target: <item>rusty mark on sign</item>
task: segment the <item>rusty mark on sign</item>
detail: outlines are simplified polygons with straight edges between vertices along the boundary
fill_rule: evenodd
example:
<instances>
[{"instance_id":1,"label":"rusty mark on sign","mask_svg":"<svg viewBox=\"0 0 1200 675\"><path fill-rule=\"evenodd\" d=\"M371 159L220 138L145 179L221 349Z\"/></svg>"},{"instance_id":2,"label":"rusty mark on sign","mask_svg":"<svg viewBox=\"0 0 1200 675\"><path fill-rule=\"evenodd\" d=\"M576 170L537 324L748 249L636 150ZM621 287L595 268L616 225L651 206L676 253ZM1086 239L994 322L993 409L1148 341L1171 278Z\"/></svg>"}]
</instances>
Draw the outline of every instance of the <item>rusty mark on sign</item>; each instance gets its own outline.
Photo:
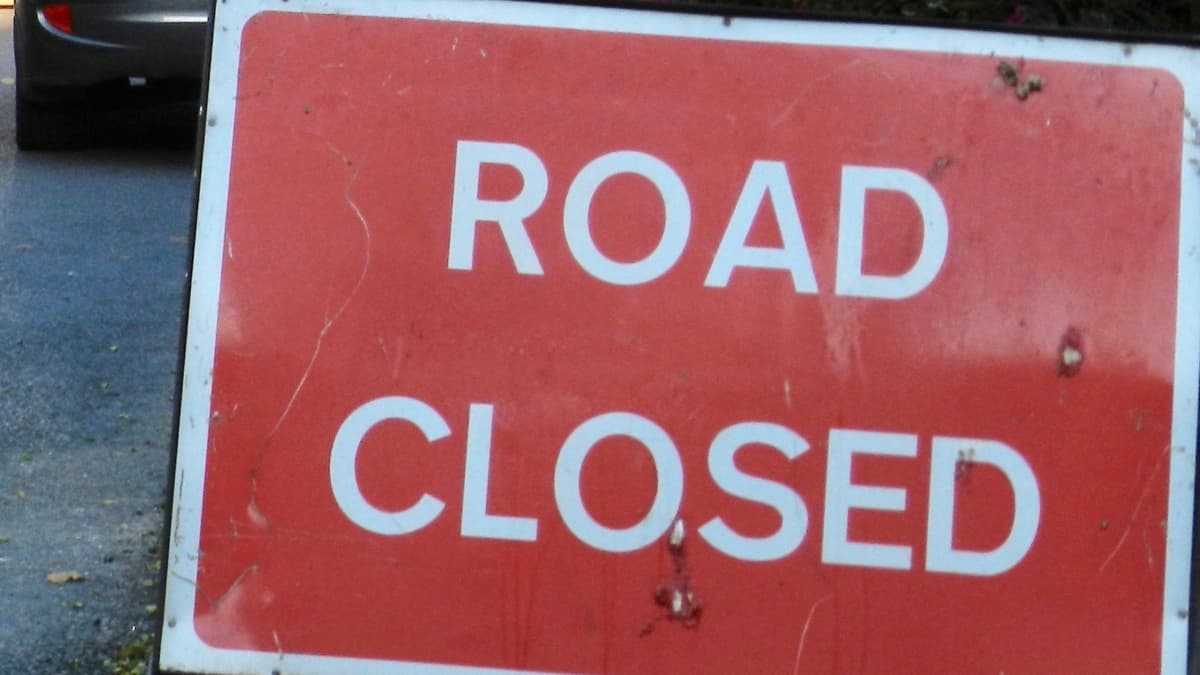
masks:
<instances>
[{"instance_id":1,"label":"rusty mark on sign","mask_svg":"<svg viewBox=\"0 0 1200 675\"><path fill-rule=\"evenodd\" d=\"M687 561L685 544L686 530L683 518L677 518L671 527L666 544L672 563L672 575L655 589L653 601L663 609L662 614L646 624L639 634L644 636L653 631L654 625L661 618L680 623L686 628L693 629L699 626L703 604L692 586Z\"/></svg>"},{"instance_id":2,"label":"rusty mark on sign","mask_svg":"<svg viewBox=\"0 0 1200 675\"><path fill-rule=\"evenodd\" d=\"M1044 78L1038 75L1031 75L1024 80L1021 79L1018 68L1007 61L1001 61L997 67L997 71L1005 85L1013 88L1018 99L1025 100L1033 92L1041 91L1045 85Z\"/></svg>"},{"instance_id":3,"label":"rusty mark on sign","mask_svg":"<svg viewBox=\"0 0 1200 675\"><path fill-rule=\"evenodd\" d=\"M958 451L958 455L955 467L955 480L965 485L970 479L970 473L975 463L975 448L966 448L968 449Z\"/></svg>"},{"instance_id":4,"label":"rusty mark on sign","mask_svg":"<svg viewBox=\"0 0 1200 675\"><path fill-rule=\"evenodd\" d=\"M1016 67L1006 61L1002 61L997 65L997 70L1003 81L1007 86L1016 87L1019 83L1019 76Z\"/></svg>"},{"instance_id":5,"label":"rusty mark on sign","mask_svg":"<svg viewBox=\"0 0 1200 675\"><path fill-rule=\"evenodd\" d=\"M1072 377L1078 374L1084 361L1084 355L1082 349L1082 335L1077 328L1070 326L1061 338L1057 362L1057 372L1060 377Z\"/></svg>"},{"instance_id":6,"label":"rusty mark on sign","mask_svg":"<svg viewBox=\"0 0 1200 675\"><path fill-rule=\"evenodd\" d=\"M1192 138L1189 142L1193 145L1197 145L1200 144L1200 123L1197 119L1186 106L1181 106L1180 108L1187 124L1192 132Z\"/></svg>"},{"instance_id":7,"label":"rusty mark on sign","mask_svg":"<svg viewBox=\"0 0 1200 675\"><path fill-rule=\"evenodd\" d=\"M927 177L931 182L935 182L940 179L943 173L952 163L952 159L947 156L938 156L934 161L927 173Z\"/></svg>"},{"instance_id":8,"label":"rusty mark on sign","mask_svg":"<svg viewBox=\"0 0 1200 675\"><path fill-rule=\"evenodd\" d=\"M1044 82L1043 78L1037 75L1031 75L1026 81L1019 83L1016 87L1016 94L1019 99L1024 100L1033 92L1041 91L1044 86Z\"/></svg>"}]
</instances>

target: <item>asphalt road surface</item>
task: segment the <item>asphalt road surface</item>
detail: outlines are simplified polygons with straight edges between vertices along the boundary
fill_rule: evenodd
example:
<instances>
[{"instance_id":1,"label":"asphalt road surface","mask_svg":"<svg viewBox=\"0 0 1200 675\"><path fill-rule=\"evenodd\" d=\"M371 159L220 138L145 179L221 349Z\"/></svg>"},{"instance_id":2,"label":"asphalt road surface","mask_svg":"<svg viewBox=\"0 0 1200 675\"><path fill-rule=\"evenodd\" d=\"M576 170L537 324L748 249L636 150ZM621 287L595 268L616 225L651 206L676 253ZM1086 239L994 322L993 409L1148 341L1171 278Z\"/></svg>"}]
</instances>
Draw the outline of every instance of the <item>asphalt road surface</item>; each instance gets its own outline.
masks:
<instances>
[{"instance_id":1,"label":"asphalt road surface","mask_svg":"<svg viewBox=\"0 0 1200 675\"><path fill-rule=\"evenodd\" d=\"M11 10L0 10L0 674L113 673L138 655L159 622L160 534L166 493L181 317L192 203L195 105L95 112L91 126L99 146L85 151L61 153L17 153L14 142Z\"/></svg>"}]
</instances>

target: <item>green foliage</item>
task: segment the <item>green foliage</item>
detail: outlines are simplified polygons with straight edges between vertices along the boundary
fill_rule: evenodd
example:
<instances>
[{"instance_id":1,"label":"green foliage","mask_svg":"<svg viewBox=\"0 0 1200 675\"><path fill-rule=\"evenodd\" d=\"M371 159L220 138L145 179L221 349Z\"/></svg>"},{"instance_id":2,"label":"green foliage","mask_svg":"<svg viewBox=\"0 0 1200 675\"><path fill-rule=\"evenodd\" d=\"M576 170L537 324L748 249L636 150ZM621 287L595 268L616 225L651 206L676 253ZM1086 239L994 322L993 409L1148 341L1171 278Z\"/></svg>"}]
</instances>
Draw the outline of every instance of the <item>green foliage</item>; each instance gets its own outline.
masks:
<instances>
[{"instance_id":1,"label":"green foliage","mask_svg":"<svg viewBox=\"0 0 1200 675\"><path fill-rule=\"evenodd\" d=\"M150 633L143 632L138 634L132 641L119 648L113 658L104 660L104 666L110 675L141 675L145 672L154 647L154 636Z\"/></svg>"},{"instance_id":2,"label":"green foliage","mask_svg":"<svg viewBox=\"0 0 1200 675\"><path fill-rule=\"evenodd\" d=\"M1010 0L692 0L688 4L734 6L796 11L806 13L885 18L899 17L923 20L1001 24L1080 29L1188 34L1200 30L1200 17L1193 14L1200 11L1200 3L1193 0L1166 0L1159 2L1144 0L1033 0L1025 2Z\"/></svg>"}]
</instances>

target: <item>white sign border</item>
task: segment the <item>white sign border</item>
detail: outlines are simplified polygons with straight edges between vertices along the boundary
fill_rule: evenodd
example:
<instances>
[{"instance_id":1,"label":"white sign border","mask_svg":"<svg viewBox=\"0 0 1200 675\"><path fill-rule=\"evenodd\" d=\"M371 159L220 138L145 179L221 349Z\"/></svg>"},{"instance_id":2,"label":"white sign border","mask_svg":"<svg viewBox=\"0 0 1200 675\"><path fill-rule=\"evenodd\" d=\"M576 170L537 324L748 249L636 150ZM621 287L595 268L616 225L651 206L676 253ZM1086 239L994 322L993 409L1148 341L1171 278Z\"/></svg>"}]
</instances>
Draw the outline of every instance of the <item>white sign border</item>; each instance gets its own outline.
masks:
<instances>
[{"instance_id":1,"label":"white sign border","mask_svg":"<svg viewBox=\"0 0 1200 675\"><path fill-rule=\"evenodd\" d=\"M723 40L980 55L1007 55L1068 62L1158 68L1171 72L1184 86L1185 110L1200 110L1200 54L1188 48L1152 45L1127 46L1120 43L936 28L738 18L727 24L722 17L657 11L539 4L493 0L220 0L216 5L193 267L186 341L160 667L165 671L214 673L279 672L320 675L447 673L527 673L522 671L212 648L199 639L193 624L196 583L219 295L242 29L254 15L267 11L437 20ZM1200 211L1200 136L1187 115L1181 133L1182 147L1179 266L1174 393L1171 442L1161 673L1182 673L1186 670L1197 422L1197 384L1200 380Z\"/></svg>"}]
</instances>

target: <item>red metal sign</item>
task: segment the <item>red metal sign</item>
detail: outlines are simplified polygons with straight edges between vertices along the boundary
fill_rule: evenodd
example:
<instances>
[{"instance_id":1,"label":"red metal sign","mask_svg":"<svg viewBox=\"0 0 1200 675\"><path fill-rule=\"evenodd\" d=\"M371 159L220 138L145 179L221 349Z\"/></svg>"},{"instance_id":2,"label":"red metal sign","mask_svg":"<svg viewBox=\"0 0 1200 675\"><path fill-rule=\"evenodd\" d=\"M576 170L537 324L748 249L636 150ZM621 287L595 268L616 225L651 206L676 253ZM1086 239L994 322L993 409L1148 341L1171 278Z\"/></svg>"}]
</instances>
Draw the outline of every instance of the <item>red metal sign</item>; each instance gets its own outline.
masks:
<instances>
[{"instance_id":1,"label":"red metal sign","mask_svg":"<svg viewBox=\"0 0 1200 675\"><path fill-rule=\"evenodd\" d=\"M618 672L1175 672L1184 666L1197 386L1195 157L1189 51L913 29L825 25L497 3L242 2L218 6L186 371L163 665L207 672L426 672L435 665L521 671Z\"/></svg>"}]
</instances>

